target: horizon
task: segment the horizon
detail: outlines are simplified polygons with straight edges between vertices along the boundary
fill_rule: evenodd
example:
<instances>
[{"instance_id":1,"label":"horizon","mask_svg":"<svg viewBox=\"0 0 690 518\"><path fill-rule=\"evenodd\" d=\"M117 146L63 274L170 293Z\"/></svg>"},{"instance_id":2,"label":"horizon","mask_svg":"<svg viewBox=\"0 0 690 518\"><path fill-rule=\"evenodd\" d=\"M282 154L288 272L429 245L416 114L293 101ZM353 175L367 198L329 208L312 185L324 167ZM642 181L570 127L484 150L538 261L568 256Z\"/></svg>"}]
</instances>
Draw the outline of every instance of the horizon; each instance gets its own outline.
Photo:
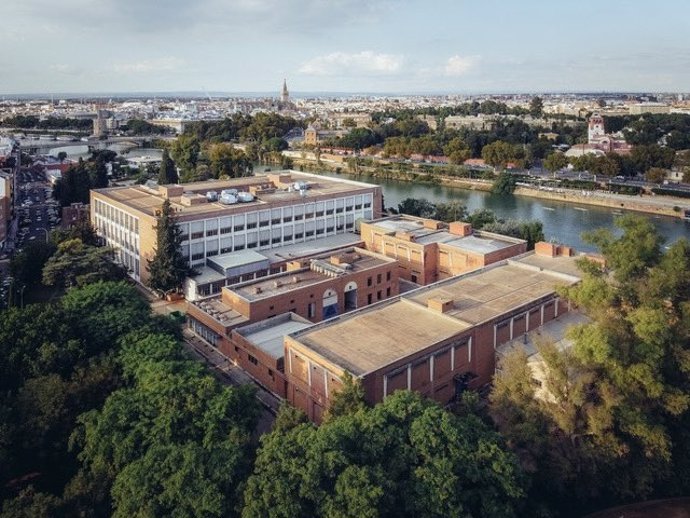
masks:
<instances>
[{"instance_id":1,"label":"horizon","mask_svg":"<svg viewBox=\"0 0 690 518\"><path fill-rule=\"evenodd\" d=\"M56 17L55 6L47 0L26 0L3 6L3 20L0 95L32 95L88 92L97 94L143 92L279 92L284 77L291 92L372 93L394 95L475 95L526 92L681 92L690 82L690 39L685 22L690 16L690 4L681 0L660 0L652 10L641 0L582 1L575 12L569 4L550 4L547 9L537 0L509 3L494 0L478 3L439 0L432 5L418 0L385 0L373 4L359 0L255 0L240 2L170 0L164 9L153 2L98 0L87 6L82 0L64 0Z\"/></svg>"},{"instance_id":2,"label":"horizon","mask_svg":"<svg viewBox=\"0 0 690 518\"><path fill-rule=\"evenodd\" d=\"M636 91L593 90L563 91L466 91L411 91L407 92L365 91L325 91L290 91L290 98L329 97L419 97L423 96L434 97L472 97L487 96L491 97L510 96L542 96L546 97L565 96L580 96L584 97L607 96L641 96L686 95L690 94L690 90L685 91L681 90L653 91L642 90ZM277 98L281 95L279 90L233 91L171 90L169 91L82 91L24 92L0 93L0 100L27 98L44 99L55 97L72 100L93 97L110 97L114 98L135 97L183 97L216 99L224 97L235 98Z\"/></svg>"}]
</instances>

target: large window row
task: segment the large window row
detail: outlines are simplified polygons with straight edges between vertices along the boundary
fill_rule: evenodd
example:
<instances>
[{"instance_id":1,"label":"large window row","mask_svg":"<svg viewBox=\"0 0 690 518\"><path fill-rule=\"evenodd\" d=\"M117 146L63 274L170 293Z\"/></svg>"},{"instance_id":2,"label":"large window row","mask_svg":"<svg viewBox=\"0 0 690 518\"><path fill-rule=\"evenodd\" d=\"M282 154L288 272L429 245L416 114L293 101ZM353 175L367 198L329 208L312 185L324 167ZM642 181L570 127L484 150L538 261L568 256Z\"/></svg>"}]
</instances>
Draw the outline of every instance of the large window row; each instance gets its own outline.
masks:
<instances>
[{"instance_id":1,"label":"large window row","mask_svg":"<svg viewBox=\"0 0 690 518\"><path fill-rule=\"evenodd\" d=\"M369 219L373 217L372 203L373 199L373 194L364 194L350 197L266 210L186 223L180 223L183 241L192 241L212 237L262 230L266 230L294 223L310 223L327 221L326 225L334 231L338 230L342 231L345 227L337 229L336 215L342 215L354 216L354 213L359 213L358 217ZM306 236L322 235L330 230L320 232L318 228L304 230Z\"/></svg>"}]
</instances>

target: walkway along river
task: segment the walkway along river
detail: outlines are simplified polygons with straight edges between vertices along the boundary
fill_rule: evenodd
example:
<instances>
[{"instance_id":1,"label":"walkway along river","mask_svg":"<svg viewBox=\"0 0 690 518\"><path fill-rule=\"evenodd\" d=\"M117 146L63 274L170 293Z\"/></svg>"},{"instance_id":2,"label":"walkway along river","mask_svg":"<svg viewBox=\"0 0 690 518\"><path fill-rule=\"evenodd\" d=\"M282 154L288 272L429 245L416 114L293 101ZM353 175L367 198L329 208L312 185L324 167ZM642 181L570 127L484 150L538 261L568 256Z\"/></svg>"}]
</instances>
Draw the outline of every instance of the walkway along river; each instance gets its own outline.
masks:
<instances>
[{"instance_id":1,"label":"walkway along river","mask_svg":"<svg viewBox=\"0 0 690 518\"><path fill-rule=\"evenodd\" d=\"M386 207L396 207L405 198L425 198L433 203L453 201L459 201L471 211L484 208L492 210L499 218L508 219L538 220L543 222L545 238L570 245L581 251L593 251L594 247L581 241L581 233L602 227L613 228L614 218L624 213L624 210L587 205L581 205L553 200L541 199L518 195L498 196L486 192L450 187L383 179L364 176L355 176L325 172L320 174L327 176L350 178L356 180L381 185L384 193L384 203ZM666 239L667 244L684 237L690 240L690 223L674 217L639 214L649 219Z\"/></svg>"}]
</instances>

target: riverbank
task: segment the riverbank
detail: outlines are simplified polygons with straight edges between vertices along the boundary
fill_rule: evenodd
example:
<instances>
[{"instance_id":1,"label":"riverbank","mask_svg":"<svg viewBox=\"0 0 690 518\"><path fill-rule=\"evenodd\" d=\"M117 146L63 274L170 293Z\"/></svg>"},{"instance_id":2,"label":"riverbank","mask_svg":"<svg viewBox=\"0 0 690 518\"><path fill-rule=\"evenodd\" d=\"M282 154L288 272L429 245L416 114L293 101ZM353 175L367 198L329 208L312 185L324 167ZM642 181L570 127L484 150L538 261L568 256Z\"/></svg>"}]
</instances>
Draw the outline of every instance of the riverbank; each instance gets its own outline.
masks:
<instances>
[{"instance_id":1,"label":"riverbank","mask_svg":"<svg viewBox=\"0 0 690 518\"><path fill-rule=\"evenodd\" d=\"M516 195L575 204L596 206L619 210L626 210L683 219L684 210L690 210L690 199L658 195L628 195L598 191L587 191L558 188L539 188L517 187L514 193ZM492 186L491 180L433 175L423 172L385 170L373 167L360 166L359 171L342 171L345 164L323 159L319 165L313 160L296 159L295 167L304 166L305 170L316 173L323 171L354 177L362 176L434 186L442 186L470 190L489 192Z\"/></svg>"}]
</instances>

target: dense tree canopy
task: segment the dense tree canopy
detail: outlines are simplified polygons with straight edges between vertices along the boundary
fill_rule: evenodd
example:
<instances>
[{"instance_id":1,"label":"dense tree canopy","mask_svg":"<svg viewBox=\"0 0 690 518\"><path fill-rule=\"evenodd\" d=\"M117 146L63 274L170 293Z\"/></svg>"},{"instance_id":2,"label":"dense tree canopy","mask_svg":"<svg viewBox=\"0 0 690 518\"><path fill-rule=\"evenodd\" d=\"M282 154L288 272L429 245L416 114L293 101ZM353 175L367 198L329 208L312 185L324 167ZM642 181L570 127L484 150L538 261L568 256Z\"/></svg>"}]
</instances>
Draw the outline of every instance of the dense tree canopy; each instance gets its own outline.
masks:
<instances>
[{"instance_id":1,"label":"dense tree canopy","mask_svg":"<svg viewBox=\"0 0 690 518\"><path fill-rule=\"evenodd\" d=\"M574 328L569 337L574 341L571 350L560 351L546 342L541 349L548 377L541 384L552 397L536 398L531 372L524 356L511 358L503 365L492 396L493 410L503 432L535 473L535 498L561 508L568 514L581 512L596 506L606 507L619 502L686 493L690 460L688 433L690 396L690 243L680 240L662 254L661 239L650 222L639 217L627 216L616 221L623 234L615 235L610 230L600 230L587 237L598 246L606 259L606 270L593 263L583 263L584 279L579 285L564 290L563 295L578 305L592 322Z\"/></svg>"},{"instance_id":2,"label":"dense tree canopy","mask_svg":"<svg viewBox=\"0 0 690 518\"><path fill-rule=\"evenodd\" d=\"M514 457L506 451L499 436L474 415L455 416L418 394L399 390L374 408L357 410L334 417L319 427L307 423L289 427L280 427L263 437L253 472L247 483L243 518L291 518L297 516L328 517L407 517L424 518L517 516L516 510L524 494L524 481Z\"/></svg>"}]
</instances>

